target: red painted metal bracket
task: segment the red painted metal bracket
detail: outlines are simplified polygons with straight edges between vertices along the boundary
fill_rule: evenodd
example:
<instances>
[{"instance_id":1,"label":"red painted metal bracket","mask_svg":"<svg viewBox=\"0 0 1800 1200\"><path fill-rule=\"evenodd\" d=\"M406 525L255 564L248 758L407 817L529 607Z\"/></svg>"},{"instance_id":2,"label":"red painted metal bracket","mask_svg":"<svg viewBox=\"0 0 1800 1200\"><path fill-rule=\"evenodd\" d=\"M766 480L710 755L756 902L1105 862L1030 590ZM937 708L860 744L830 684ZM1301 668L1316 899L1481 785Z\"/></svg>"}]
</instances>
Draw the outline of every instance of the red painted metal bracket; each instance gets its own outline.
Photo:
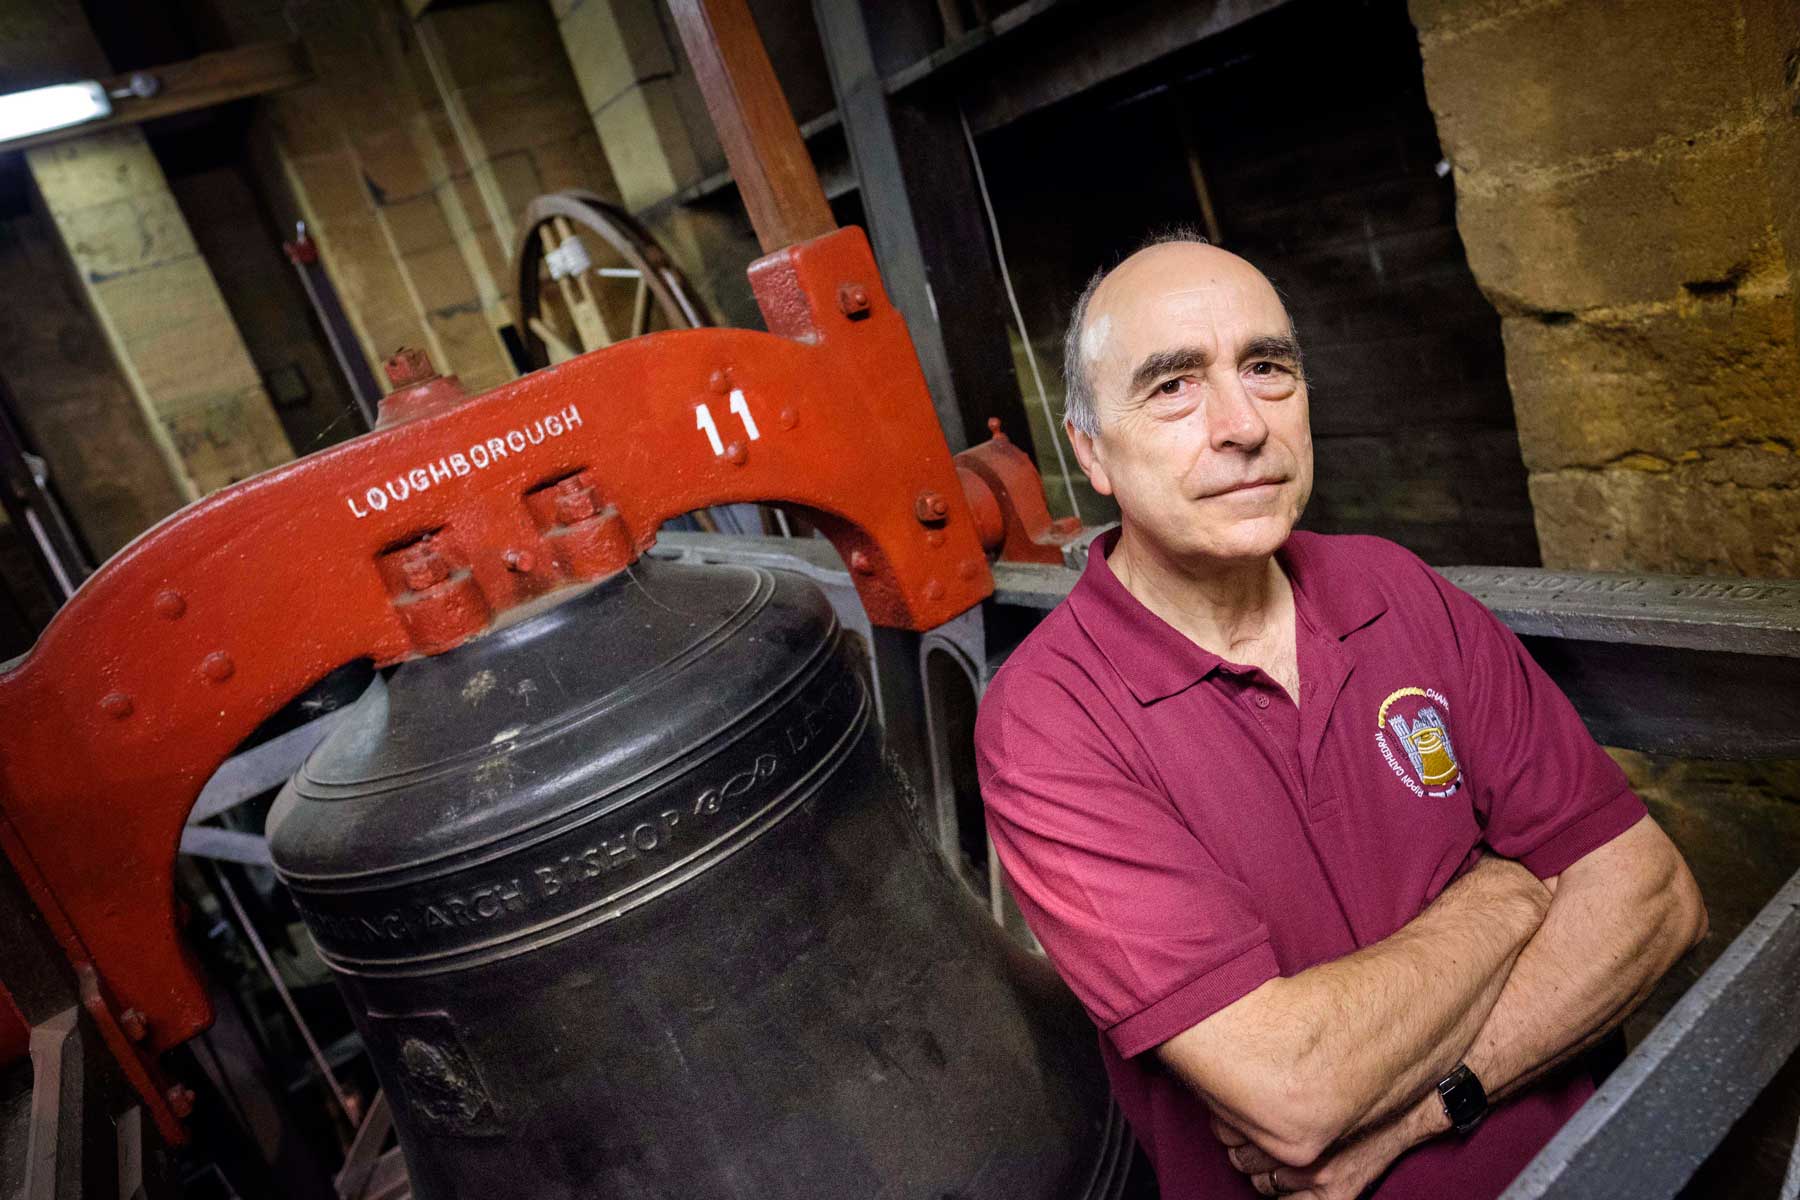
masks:
<instances>
[{"instance_id":1,"label":"red painted metal bracket","mask_svg":"<svg viewBox=\"0 0 1800 1200\"><path fill-rule=\"evenodd\" d=\"M260 723L336 666L363 658L383 664L444 651L490 627L499 614L620 570L651 544L666 518L732 501L774 501L805 507L845 557L873 622L924 631L989 596L993 580L957 472L943 440L903 320L884 294L863 232L847 228L763 258L750 274L771 333L716 328L651 335L591 353L448 408L437 409L227 488L177 513L135 541L88 580L0 687L0 839L84 980L90 1010L167 1138L179 1141L181 1095L165 1091L153 1055L196 1034L211 1020L202 984L177 935L172 884L175 850L187 813L210 774Z\"/></svg>"}]
</instances>

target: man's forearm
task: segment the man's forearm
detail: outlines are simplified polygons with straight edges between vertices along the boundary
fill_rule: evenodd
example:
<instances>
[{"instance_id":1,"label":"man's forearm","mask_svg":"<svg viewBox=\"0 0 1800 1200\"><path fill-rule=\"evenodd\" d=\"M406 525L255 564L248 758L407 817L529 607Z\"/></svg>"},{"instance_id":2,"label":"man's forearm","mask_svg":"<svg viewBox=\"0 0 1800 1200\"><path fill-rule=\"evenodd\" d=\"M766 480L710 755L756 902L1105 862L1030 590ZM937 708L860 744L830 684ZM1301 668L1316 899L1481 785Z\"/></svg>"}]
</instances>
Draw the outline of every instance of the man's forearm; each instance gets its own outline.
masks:
<instances>
[{"instance_id":1,"label":"man's forearm","mask_svg":"<svg viewBox=\"0 0 1800 1200\"><path fill-rule=\"evenodd\" d=\"M1705 934L1705 910L1684 862L1648 817L1553 881L1553 898L1543 924L1518 957L1497 1002L1464 1058L1494 1100L1516 1091L1585 1050L1618 1026L1644 999L1676 960ZM1434 1094L1422 1100L1416 1130L1436 1134L1449 1126Z\"/></svg>"},{"instance_id":2,"label":"man's forearm","mask_svg":"<svg viewBox=\"0 0 1800 1200\"><path fill-rule=\"evenodd\" d=\"M1342 1136L1381 1120L1410 1103L1463 1058L1499 997L1513 962L1542 919L1549 895L1518 865L1489 858L1444 891L1419 917L1385 940L1346 957L1270 983L1164 1045L1161 1055L1225 1117L1278 1156L1303 1162Z\"/></svg>"}]
</instances>

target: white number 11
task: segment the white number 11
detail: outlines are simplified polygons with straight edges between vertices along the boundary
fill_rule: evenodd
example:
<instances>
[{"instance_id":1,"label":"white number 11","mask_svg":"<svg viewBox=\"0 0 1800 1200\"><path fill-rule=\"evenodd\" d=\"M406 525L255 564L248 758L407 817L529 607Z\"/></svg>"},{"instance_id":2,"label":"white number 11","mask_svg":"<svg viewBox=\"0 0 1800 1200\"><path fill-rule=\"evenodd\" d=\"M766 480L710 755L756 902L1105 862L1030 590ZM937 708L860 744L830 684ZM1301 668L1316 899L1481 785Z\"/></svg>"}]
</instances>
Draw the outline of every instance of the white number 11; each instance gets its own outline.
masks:
<instances>
[{"instance_id":1,"label":"white number 11","mask_svg":"<svg viewBox=\"0 0 1800 1200\"><path fill-rule=\"evenodd\" d=\"M695 406L697 430L704 432L715 455L724 455L725 447L710 409L704 402ZM733 389L729 396L729 411L739 417L749 440L757 440L761 437L758 427L749 409L746 397L741 389Z\"/></svg>"}]
</instances>

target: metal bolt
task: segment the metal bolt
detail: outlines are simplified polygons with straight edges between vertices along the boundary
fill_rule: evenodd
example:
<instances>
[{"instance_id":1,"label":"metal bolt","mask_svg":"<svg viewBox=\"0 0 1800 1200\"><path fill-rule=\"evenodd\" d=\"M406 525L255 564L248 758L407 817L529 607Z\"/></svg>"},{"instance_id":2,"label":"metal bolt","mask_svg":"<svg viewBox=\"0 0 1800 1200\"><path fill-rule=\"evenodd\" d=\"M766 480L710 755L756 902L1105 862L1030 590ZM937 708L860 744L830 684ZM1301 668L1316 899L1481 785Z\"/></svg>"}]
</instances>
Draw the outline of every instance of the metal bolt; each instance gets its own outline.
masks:
<instances>
[{"instance_id":1,"label":"metal bolt","mask_svg":"<svg viewBox=\"0 0 1800 1200\"><path fill-rule=\"evenodd\" d=\"M418 385L437 377L438 372L426 351L404 346L385 361L384 368L392 389L397 390Z\"/></svg>"},{"instance_id":2,"label":"metal bolt","mask_svg":"<svg viewBox=\"0 0 1800 1200\"><path fill-rule=\"evenodd\" d=\"M235 674L235 664L230 656L224 652L218 651L206 656L201 665L202 673L210 680L216 683L221 683L230 679Z\"/></svg>"},{"instance_id":3,"label":"metal bolt","mask_svg":"<svg viewBox=\"0 0 1800 1200\"><path fill-rule=\"evenodd\" d=\"M504 563L509 570L520 573L529 573L535 568L535 557L527 550L512 549L507 551L503 557Z\"/></svg>"},{"instance_id":4,"label":"metal bolt","mask_svg":"<svg viewBox=\"0 0 1800 1200\"><path fill-rule=\"evenodd\" d=\"M447 579L449 575L449 567L445 560L425 543L420 543L407 552L401 563L401 571L409 589L416 592L423 591Z\"/></svg>"},{"instance_id":5,"label":"metal bolt","mask_svg":"<svg viewBox=\"0 0 1800 1200\"><path fill-rule=\"evenodd\" d=\"M195 1101L195 1093L185 1085L175 1084L168 1088L165 1094L165 1098L175 1116L179 1119L184 1119L192 1113Z\"/></svg>"},{"instance_id":6,"label":"metal bolt","mask_svg":"<svg viewBox=\"0 0 1800 1200\"><path fill-rule=\"evenodd\" d=\"M176 620L183 616L187 607L184 597L173 589L160 592L153 602L154 611L160 616L169 620Z\"/></svg>"},{"instance_id":7,"label":"metal bolt","mask_svg":"<svg viewBox=\"0 0 1800 1200\"><path fill-rule=\"evenodd\" d=\"M146 1016L141 1010L130 1008L119 1014L118 1023L122 1031L129 1040L135 1043L144 1041L148 1034L148 1021Z\"/></svg>"},{"instance_id":8,"label":"metal bolt","mask_svg":"<svg viewBox=\"0 0 1800 1200\"><path fill-rule=\"evenodd\" d=\"M121 692L112 692L103 697L99 703L102 711L112 718L121 720L130 716L134 710L134 704L129 696Z\"/></svg>"},{"instance_id":9,"label":"metal bolt","mask_svg":"<svg viewBox=\"0 0 1800 1200\"><path fill-rule=\"evenodd\" d=\"M555 510L559 522L566 525L591 517L597 512L597 504L591 488L587 487L578 477L572 476L559 482L556 487Z\"/></svg>"},{"instance_id":10,"label":"metal bolt","mask_svg":"<svg viewBox=\"0 0 1800 1200\"><path fill-rule=\"evenodd\" d=\"M838 299L840 308L844 315L854 318L865 315L870 311L872 303L870 295L866 287L859 283L845 283L838 289Z\"/></svg>"},{"instance_id":11,"label":"metal bolt","mask_svg":"<svg viewBox=\"0 0 1800 1200\"><path fill-rule=\"evenodd\" d=\"M929 523L943 521L948 517L950 509L947 500L942 494L932 490L924 490L917 496L915 504L915 513L920 523Z\"/></svg>"}]
</instances>

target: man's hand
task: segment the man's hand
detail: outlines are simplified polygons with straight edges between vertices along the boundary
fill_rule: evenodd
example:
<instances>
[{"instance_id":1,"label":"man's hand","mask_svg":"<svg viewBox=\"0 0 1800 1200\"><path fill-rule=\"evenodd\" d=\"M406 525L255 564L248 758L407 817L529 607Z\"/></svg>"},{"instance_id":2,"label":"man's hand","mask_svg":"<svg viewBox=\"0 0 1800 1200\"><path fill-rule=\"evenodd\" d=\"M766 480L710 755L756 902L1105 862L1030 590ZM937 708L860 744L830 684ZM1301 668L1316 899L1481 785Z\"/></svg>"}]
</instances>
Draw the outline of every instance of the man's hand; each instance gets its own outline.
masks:
<instances>
[{"instance_id":1,"label":"man's hand","mask_svg":"<svg viewBox=\"0 0 1800 1200\"><path fill-rule=\"evenodd\" d=\"M1212 1122L1213 1132L1226 1147L1232 1165L1248 1176L1259 1193L1270 1196L1293 1195L1309 1200L1354 1200L1370 1187L1402 1153L1431 1136L1411 1112L1332 1148L1312 1164L1300 1167L1283 1165L1255 1146L1242 1131L1215 1116Z\"/></svg>"}]
</instances>

